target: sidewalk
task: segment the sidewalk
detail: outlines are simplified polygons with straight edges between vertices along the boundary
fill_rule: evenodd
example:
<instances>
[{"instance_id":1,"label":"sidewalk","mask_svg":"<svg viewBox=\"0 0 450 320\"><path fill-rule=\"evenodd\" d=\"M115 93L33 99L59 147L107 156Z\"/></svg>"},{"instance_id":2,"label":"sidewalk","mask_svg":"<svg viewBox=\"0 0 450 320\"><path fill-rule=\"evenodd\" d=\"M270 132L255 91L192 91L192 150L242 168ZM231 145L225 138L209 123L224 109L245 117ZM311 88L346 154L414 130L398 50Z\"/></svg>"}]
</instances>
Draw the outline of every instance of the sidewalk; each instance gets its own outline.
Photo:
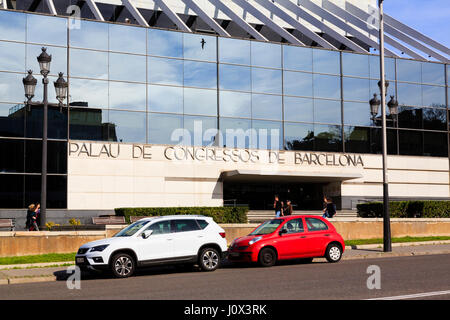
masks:
<instances>
[{"instance_id":1,"label":"sidewalk","mask_svg":"<svg viewBox=\"0 0 450 320\"><path fill-rule=\"evenodd\" d=\"M450 244L425 244L419 245L400 246L393 246L393 251L389 253L384 253L382 248L377 248L383 245L375 245L378 247L369 248L362 248L347 250L344 253L342 260L366 259L383 258L420 255L445 254L450 254ZM34 265L27 265L27 267L21 268L17 265L9 267L15 268L17 269L0 269L0 285L50 281L65 280L68 276L67 270L68 266L44 267L39 266L40 264ZM36 268L29 268L34 266Z\"/></svg>"}]
</instances>

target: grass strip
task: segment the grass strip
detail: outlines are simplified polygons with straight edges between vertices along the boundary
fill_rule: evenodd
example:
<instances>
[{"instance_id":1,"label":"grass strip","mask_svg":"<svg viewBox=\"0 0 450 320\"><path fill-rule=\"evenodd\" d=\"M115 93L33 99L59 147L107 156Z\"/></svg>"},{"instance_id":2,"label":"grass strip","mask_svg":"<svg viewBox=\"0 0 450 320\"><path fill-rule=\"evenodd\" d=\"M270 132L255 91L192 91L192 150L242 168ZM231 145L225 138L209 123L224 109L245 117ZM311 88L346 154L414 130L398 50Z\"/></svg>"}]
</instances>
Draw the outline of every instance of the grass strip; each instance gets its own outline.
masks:
<instances>
[{"instance_id":1,"label":"grass strip","mask_svg":"<svg viewBox=\"0 0 450 320\"><path fill-rule=\"evenodd\" d=\"M40 263L55 262L64 262L69 261L74 262L76 253L49 253L51 254L35 255L24 256L4 257L0 257L0 265L24 264Z\"/></svg>"},{"instance_id":2,"label":"grass strip","mask_svg":"<svg viewBox=\"0 0 450 320\"><path fill-rule=\"evenodd\" d=\"M411 237L407 236L407 237L392 238L392 243L401 243L418 242L435 241L450 240L450 236L439 236L417 237ZM375 239L366 239L350 240L346 240L345 243L346 246L362 245L371 244L383 244L383 239L379 238Z\"/></svg>"}]
</instances>

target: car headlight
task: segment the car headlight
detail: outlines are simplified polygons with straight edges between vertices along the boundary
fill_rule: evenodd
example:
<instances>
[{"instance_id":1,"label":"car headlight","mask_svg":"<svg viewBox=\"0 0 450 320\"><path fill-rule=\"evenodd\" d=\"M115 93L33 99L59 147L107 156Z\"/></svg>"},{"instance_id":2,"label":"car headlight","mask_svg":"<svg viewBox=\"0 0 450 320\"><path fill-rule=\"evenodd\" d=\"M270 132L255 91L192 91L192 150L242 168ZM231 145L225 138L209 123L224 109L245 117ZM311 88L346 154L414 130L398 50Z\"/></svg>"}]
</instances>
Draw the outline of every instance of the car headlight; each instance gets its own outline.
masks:
<instances>
[{"instance_id":1,"label":"car headlight","mask_svg":"<svg viewBox=\"0 0 450 320\"><path fill-rule=\"evenodd\" d=\"M105 244L107 245L103 245L92 247L90 250L90 252L101 252L109 246L109 244Z\"/></svg>"},{"instance_id":2,"label":"car headlight","mask_svg":"<svg viewBox=\"0 0 450 320\"><path fill-rule=\"evenodd\" d=\"M251 245L261 240L262 239L261 235L260 237L252 238L254 239L250 240L248 244Z\"/></svg>"}]
</instances>

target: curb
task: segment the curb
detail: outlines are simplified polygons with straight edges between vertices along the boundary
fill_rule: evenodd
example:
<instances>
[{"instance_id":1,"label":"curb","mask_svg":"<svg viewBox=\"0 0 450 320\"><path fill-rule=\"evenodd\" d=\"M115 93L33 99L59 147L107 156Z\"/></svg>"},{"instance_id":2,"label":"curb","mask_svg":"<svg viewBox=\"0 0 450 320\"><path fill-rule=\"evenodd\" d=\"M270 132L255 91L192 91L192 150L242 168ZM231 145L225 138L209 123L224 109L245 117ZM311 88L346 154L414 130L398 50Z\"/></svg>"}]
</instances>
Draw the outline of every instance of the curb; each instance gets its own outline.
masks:
<instances>
[{"instance_id":1,"label":"curb","mask_svg":"<svg viewBox=\"0 0 450 320\"><path fill-rule=\"evenodd\" d=\"M373 254L365 256L359 255L361 256L355 256L345 257L345 252L342 258L342 260L360 260L371 259L388 258L399 257L414 256L433 255L450 254L450 250L442 250L444 251L428 252L418 252L396 253L385 253L381 252L377 254Z\"/></svg>"},{"instance_id":2,"label":"curb","mask_svg":"<svg viewBox=\"0 0 450 320\"><path fill-rule=\"evenodd\" d=\"M44 282L50 282L55 281L57 280L56 276L41 276L37 277L30 277L16 278L12 278L8 279L8 284L18 284Z\"/></svg>"},{"instance_id":3,"label":"curb","mask_svg":"<svg viewBox=\"0 0 450 320\"><path fill-rule=\"evenodd\" d=\"M69 264L74 265L74 261L68 261L64 262L52 262L40 263L24 264L4 265L0 265L0 270L5 270L17 268L23 268L21 269L32 268L48 267L55 266L61 266Z\"/></svg>"},{"instance_id":4,"label":"curb","mask_svg":"<svg viewBox=\"0 0 450 320\"><path fill-rule=\"evenodd\" d=\"M437 241L431 241L413 242L393 243L392 242L392 247L399 247L412 246L429 245L450 244L450 240L439 240ZM378 248L383 246L383 242L378 244L357 245L350 246L346 246L344 250L361 249L371 249Z\"/></svg>"}]
</instances>

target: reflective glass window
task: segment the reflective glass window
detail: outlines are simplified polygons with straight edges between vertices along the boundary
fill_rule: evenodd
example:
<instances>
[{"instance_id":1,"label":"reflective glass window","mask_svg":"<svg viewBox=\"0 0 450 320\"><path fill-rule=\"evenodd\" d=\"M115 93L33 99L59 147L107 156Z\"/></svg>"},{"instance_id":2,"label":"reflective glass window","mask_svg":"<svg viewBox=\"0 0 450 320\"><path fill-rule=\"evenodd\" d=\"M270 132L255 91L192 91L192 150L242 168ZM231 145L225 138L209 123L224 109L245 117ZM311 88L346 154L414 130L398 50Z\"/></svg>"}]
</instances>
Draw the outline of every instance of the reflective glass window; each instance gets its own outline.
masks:
<instances>
[{"instance_id":1,"label":"reflective glass window","mask_svg":"<svg viewBox=\"0 0 450 320\"><path fill-rule=\"evenodd\" d=\"M139 27L127 26L115 24L109 24L109 50L114 51L142 54L146 54L146 29Z\"/></svg>"},{"instance_id":2,"label":"reflective glass window","mask_svg":"<svg viewBox=\"0 0 450 320\"><path fill-rule=\"evenodd\" d=\"M25 72L25 44L0 41L0 70L5 71L21 72ZM34 71L38 72L39 68L34 69Z\"/></svg>"},{"instance_id":3,"label":"reflective glass window","mask_svg":"<svg viewBox=\"0 0 450 320\"><path fill-rule=\"evenodd\" d=\"M180 132L182 138L183 122L183 115L160 114L154 113L148 113L148 142L156 144L172 144L174 145L179 143L181 139L179 135L174 131L178 129ZM173 140L171 139L174 132Z\"/></svg>"},{"instance_id":4,"label":"reflective glass window","mask_svg":"<svg viewBox=\"0 0 450 320\"><path fill-rule=\"evenodd\" d=\"M63 108L61 112L59 107L55 107L51 106L53 107L49 107L48 114L48 138L53 139L67 139L68 136L67 133L68 122L67 109Z\"/></svg>"},{"instance_id":5,"label":"reflective glass window","mask_svg":"<svg viewBox=\"0 0 450 320\"><path fill-rule=\"evenodd\" d=\"M399 140L399 147L400 155L419 155L417 156L423 155L423 132L419 131L407 130L398 130Z\"/></svg>"},{"instance_id":6,"label":"reflective glass window","mask_svg":"<svg viewBox=\"0 0 450 320\"><path fill-rule=\"evenodd\" d=\"M343 96L344 100L357 101L369 101L371 97L370 86L370 79L349 78L345 77L343 79Z\"/></svg>"},{"instance_id":7,"label":"reflective glass window","mask_svg":"<svg viewBox=\"0 0 450 320\"><path fill-rule=\"evenodd\" d=\"M89 49L108 50L108 25L109 24L83 20L72 20L80 26L78 27L74 27L69 29L70 35L70 46L73 47L85 48Z\"/></svg>"},{"instance_id":8,"label":"reflective glass window","mask_svg":"<svg viewBox=\"0 0 450 320\"><path fill-rule=\"evenodd\" d=\"M9 40L25 42L26 26L26 20L27 14L11 11L0 11L0 40Z\"/></svg>"},{"instance_id":9,"label":"reflective glass window","mask_svg":"<svg viewBox=\"0 0 450 320\"><path fill-rule=\"evenodd\" d=\"M283 137L282 130L282 122L275 121L253 120L252 123L252 128L256 130L257 140L255 144L252 140L252 145L259 149L263 149L278 150L282 149L282 145L283 145L282 141Z\"/></svg>"},{"instance_id":10,"label":"reflective glass window","mask_svg":"<svg viewBox=\"0 0 450 320\"><path fill-rule=\"evenodd\" d=\"M43 110L42 106L31 106L29 111L27 111L26 115L25 136L31 138L42 138L43 128Z\"/></svg>"},{"instance_id":11,"label":"reflective glass window","mask_svg":"<svg viewBox=\"0 0 450 320\"><path fill-rule=\"evenodd\" d=\"M224 91L220 91L220 99L219 103L220 109L220 116L231 117L236 117L251 118L251 94L249 93L236 92Z\"/></svg>"},{"instance_id":12,"label":"reflective glass window","mask_svg":"<svg viewBox=\"0 0 450 320\"><path fill-rule=\"evenodd\" d=\"M185 145L206 146L212 145L215 141L215 138L217 134L217 117L185 116L184 117L184 128L189 134L184 141Z\"/></svg>"},{"instance_id":13,"label":"reflective glass window","mask_svg":"<svg viewBox=\"0 0 450 320\"><path fill-rule=\"evenodd\" d=\"M26 99L24 95L24 88L22 83L22 79L26 76L24 74L6 73L0 71L0 102L11 102L22 103ZM37 88L36 91L37 94Z\"/></svg>"},{"instance_id":14,"label":"reflective glass window","mask_svg":"<svg viewBox=\"0 0 450 320\"><path fill-rule=\"evenodd\" d=\"M114 82L110 81L109 84L109 109L123 109L137 111L146 111L146 84L140 84L120 82Z\"/></svg>"},{"instance_id":15,"label":"reflective glass window","mask_svg":"<svg viewBox=\"0 0 450 320\"><path fill-rule=\"evenodd\" d=\"M108 53L106 52L93 51L89 50L70 49L70 75L77 77L84 77L98 79L108 79Z\"/></svg>"},{"instance_id":16,"label":"reflective glass window","mask_svg":"<svg viewBox=\"0 0 450 320\"><path fill-rule=\"evenodd\" d=\"M57 75L61 72L63 72L65 76L67 73L67 49L58 47L51 47L47 46L47 53L51 55L52 59L50 69L50 74ZM27 44L26 49L26 70L32 69L38 75L40 71L40 67L37 58L42 52L42 45L33 45Z\"/></svg>"},{"instance_id":17,"label":"reflective glass window","mask_svg":"<svg viewBox=\"0 0 450 320\"><path fill-rule=\"evenodd\" d=\"M70 96L70 104L82 105L86 107L95 108L108 108L108 82L99 80L75 79L71 78L69 82Z\"/></svg>"},{"instance_id":18,"label":"reflective glass window","mask_svg":"<svg viewBox=\"0 0 450 320\"><path fill-rule=\"evenodd\" d=\"M446 102L445 87L441 87L425 85L422 85L422 105L424 106L441 107L446 107Z\"/></svg>"},{"instance_id":19,"label":"reflective glass window","mask_svg":"<svg viewBox=\"0 0 450 320\"><path fill-rule=\"evenodd\" d=\"M111 136L115 137L115 126L108 122L108 111L94 108L71 107L70 112L70 139L79 140L108 141L108 132L111 131Z\"/></svg>"},{"instance_id":20,"label":"reflective glass window","mask_svg":"<svg viewBox=\"0 0 450 320\"><path fill-rule=\"evenodd\" d=\"M184 88L184 114L191 114L217 116L217 90L209 90L189 88Z\"/></svg>"},{"instance_id":21,"label":"reflective glass window","mask_svg":"<svg viewBox=\"0 0 450 320\"><path fill-rule=\"evenodd\" d=\"M160 86L154 85L148 85L148 107L149 111L179 113L183 113L183 88L179 87Z\"/></svg>"},{"instance_id":22,"label":"reflective glass window","mask_svg":"<svg viewBox=\"0 0 450 320\"><path fill-rule=\"evenodd\" d=\"M120 142L133 142L146 143L146 113L142 112L135 112L121 111L109 110L109 122L113 126L114 130L111 132L110 130L109 141Z\"/></svg>"},{"instance_id":23,"label":"reflective glass window","mask_svg":"<svg viewBox=\"0 0 450 320\"><path fill-rule=\"evenodd\" d=\"M401 128L413 128L418 129L422 128L423 113L423 109L421 108L407 107L399 107L398 114L398 126Z\"/></svg>"},{"instance_id":24,"label":"reflective glass window","mask_svg":"<svg viewBox=\"0 0 450 320\"><path fill-rule=\"evenodd\" d=\"M314 73L313 78L314 97L328 98L335 99L340 99L341 94L340 90L340 77L336 76L332 76L315 74Z\"/></svg>"},{"instance_id":25,"label":"reflective glass window","mask_svg":"<svg viewBox=\"0 0 450 320\"><path fill-rule=\"evenodd\" d=\"M365 54L359 54L343 52L342 55L342 63L343 75L348 76L369 77L369 56Z\"/></svg>"},{"instance_id":26,"label":"reflective glass window","mask_svg":"<svg viewBox=\"0 0 450 320\"><path fill-rule=\"evenodd\" d=\"M48 167L47 169L49 174L67 174L67 142L53 141L49 140L48 143L48 151L49 157L52 161L48 161ZM40 173L42 169L42 140L25 140L25 172L30 173Z\"/></svg>"},{"instance_id":27,"label":"reflective glass window","mask_svg":"<svg viewBox=\"0 0 450 320\"><path fill-rule=\"evenodd\" d=\"M342 133L341 126L329 125L320 125L314 124L314 151L323 151L338 152L342 151Z\"/></svg>"},{"instance_id":28,"label":"reflective glass window","mask_svg":"<svg viewBox=\"0 0 450 320\"><path fill-rule=\"evenodd\" d=\"M340 53L336 51L332 51L317 49L313 49L313 72L321 73L336 74L340 74Z\"/></svg>"},{"instance_id":29,"label":"reflective glass window","mask_svg":"<svg viewBox=\"0 0 450 320\"><path fill-rule=\"evenodd\" d=\"M285 122L284 131L285 129L285 149L290 150L313 150L314 133L314 129L312 124L305 124L293 123Z\"/></svg>"},{"instance_id":30,"label":"reflective glass window","mask_svg":"<svg viewBox=\"0 0 450 320\"><path fill-rule=\"evenodd\" d=\"M244 119L224 118L220 118L220 129L222 136L222 146L230 148L244 148L248 149L251 145L252 135L251 124L251 120Z\"/></svg>"},{"instance_id":31,"label":"reflective glass window","mask_svg":"<svg viewBox=\"0 0 450 320\"><path fill-rule=\"evenodd\" d=\"M250 65L250 41L246 40L243 40L227 38L219 37L219 61L221 62L239 64Z\"/></svg>"},{"instance_id":32,"label":"reflective glass window","mask_svg":"<svg viewBox=\"0 0 450 320\"><path fill-rule=\"evenodd\" d=\"M23 137L24 135L25 116L26 112L24 105L6 104L0 104L0 136L7 137Z\"/></svg>"},{"instance_id":33,"label":"reflective glass window","mask_svg":"<svg viewBox=\"0 0 450 320\"><path fill-rule=\"evenodd\" d=\"M5 173L5 172L12 173L19 173L24 172L24 140L16 140L0 139L0 172Z\"/></svg>"},{"instance_id":34,"label":"reflective glass window","mask_svg":"<svg viewBox=\"0 0 450 320\"><path fill-rule=\"evenodd\" d=\"M252 118L257 119L278 120L282 120L282 97L274 95L252 94Z\"/></svg>"},{"instance_id":35,"label":"reflective glass window","mask_svg":"<svg viewBox=\"0 0 450 320\"><path fill-rule=\"evenodd\" d=\"M151 55L161 56L168 57L183 57L183 33L179 32L170 31L153 29L148 29L148 54Z\"/></svg>"},{"instance_id":36,"label":"reflective glass window","mask_svg":"<svg viewBox=\"0 0 450 320\"><path fill-rule=\"evenodd\" d=\"M0 179L2 182L0 185L0 200L2 204L2 208L25 208L24 201L24 175L12 175L4 174L0 175ZM4 17L0 17L0 20ZM27 201L27 205L29 204Z\"/></svg>"},{"instance_id":37,"label":"reflective glass window","mask_svg":"<svg viewBox=\"0 0 450 320\"><path fill-rule=\"evenodd\" d=\"M370 78L375 79L380 79L380 59L379 55L370 55L369 57L370 69ZM387 80L396 80L396 73L395 60L396 59L392 58L385 57L385 76Z\"/></svg>"},{"instance_id":38,"label":"reflective glass window","mask_svg":"<svg viewBox=\"0 0 450 320\"><path fill-rule=\"evenodd\" d=\"M313 99L304 98L284 97L284 120L287 121L314 122L314 108Z\"/></svg>"},{"instance_id":39,"label":"reflective glass window","mask_svg":"<svg viewBox=\"0 0 450 320\"><path fill-rule=\"evenodd\" d=\"M345 145L345 151L352 153L381 153L382 150L381 145L381 129L377 128L370 128L353 126L351 127L344 127Z\"/></svg>"},{"instance_id":40,"label":"reflective glass window","mask_svg":"<svg viewBox=\"0 0 450 320\"><path fill-rule=\"evenodd\" d=\"M307 71L312 71L312 49L310 48L301 47L285 45L283 47L283 61L284 65L283 68L288 70Z\"/></svg>"},{"instance_id":41,"label":"reflective glass window","mask_svg":"<svg viewBox=\"0 0 450 320\"><path fill-rule=\"evenodd\" d=\"M283 73L284 79L283 83L284 87L284 94L289 95L299 96L312 97L313 95L313 75L310 73L294 72L286 71Z\"/></svg>"},{"instance_id":42,"label":"reflective glass window","mask_svg":"<svg viewBox=\"0 0 450 320\"><path fill-rule=\"evenodd\" d=\"M67 46L67 19L58 17L38 15L34 14L28 14L27 17L27 42L31 43L35 43L53 45Z\"/></svg>"},{"instance_id":43,"label":"reflective glass window","mask_svg":"<svg viewBox=\"0 0 450 320\"><path fill-rule=\"evenodd\" d=\"M422 102L421 85L416 84L398 83L397 87L398 93L398 101L400 105L417 106L421 106Z\"/></svg>"},{"instance_id":44,"label":"reflective glass window","mask_svg":"<svg viewBox=\"0 0 450 320\"><path fill-rule=\"evenodd\" d=\"M250 67L237 66L220 64L219 67L219 75L220 89L231 90L251 91L251 71Z\"/></svg>"},{"instance_id":45,"label":"reflective glass window","mask_svg":"<svg viewBox=\"0 0 450 320\"><path fill-rule=\"evenodd\" d=\"M212 63L199 62L191 61L184 61L184 85L187 86L207 88L217 88L217 69L216 64Z\"/></svg>"},{"instance_id":46,"label":"reflective glass window","mask_svg":"<svg viewBox=\"0 0 450 320\"><path fill-rule=\"evenodd\" d=\"M369 104L367 103L348 102L344 102L344 122L345 124L365 126L371 126L372 123Z\"/></svg>"},{"instance_id":47,"label":"reflective glass window","mask_svg":"<svg viewBox=\"0 0 450 320\"><path fill-rule=\"evenodd\" d=\"M324 100L314 99L314 122L328 123L341 124L341 101Z\"/></svg>"},{"instance_id":48,"label":"reflective glass window","mask_svg":"<svg viewBox=\"0 0 450 320\"><path fill-rule=\"evenodd\" d=\"M445 85L445 65L439 63L423 62L422 63L422 82L425 83L430 84Z\"/></svg>"},{"instance_id":49,"label":"reflective glass window","mask_svg":"<svg viewBox=\"0 0 450 320\"><path fill-rule=\"evenodd\" d=\"M148 83L160 84L183 85L183 61L181 60L161 58L148 57Z\"/></svg>"},{"instance_id":50,"label":"reflective glass window","mask_svg":"<svg viewBox=\"0 0 450 320\"><path fill-rule=\"evenodd\" d=\"M217 61L217 54L216 37L197 34L185 33L183 35L183 44L184 58L189 59L209 61Z\"/></svg>"},{"instance_id":51,"label":"reflective glass window","mask_svg":"<svg viewBox=\"0 0 450 320\"><path fill-rule=\"evenodd\" d=\"M281 68L281 45L270 43L255 41L251 41L251 62L253 66L275 68Z\"/></svg>"},{"instance_id":52,"label":"reflective glass window","mask_svg":"<svg viewBox=\"0 0 450 320\"><path fill-rule=\"evenodd\" d=\"M131 81L142 82L146 82L146 57L142 56L127 54L109 53L109 79L112 80Z\"/></svg>"},{"instance_id":53,"label":"reflective glass window","mask_svg":"<svg viewBox=\"0 0 450 320\"><path fill-rule=\"evenodd\" d=\"M380 97L380 89L378 85L379 80L370 80L370 95L368 99L365 101L369 101L372 98L374 93L377 93L379 99ZM389 101L389 97L392 95L396 96L396 86L395 82L391 81L389 81L389 85L387 91L387 102Z\"/></svg>"},{"instance_id":54,"label":"reflective glass window","mask_svg":"<svg viewBox=\"0 0 450 320\"><path fill-rule=\"evenodd\" d=\"M397 80L399 81L414 82L420 83L422 79L421 72L422 74L421 62L412 60L397 59Z\"/></svg>"},{"instance_id":55,"label":"reflective glass window","mask_svg":"<svg viewBox=\"0 0 450 320\"><path fill-rule=\"evenodd\" d=\"M266 93L281 94L282 92L282 78L281 74L282 74L281 70L266 69L256 68L252 68L252 92Z\"/></svg>"},{"instance_id":56,"label":"reflective glass window","mask_svg":"<svg viewBox=\"0 0 450 320\"><path fill-rule=\"evenodd\" d=\"M448 142L446 133L424 132L423 135L424 146L423 155L425 156L429 156L448 157Z\"/></svg>"},{"instance_id":57,"label":"reflective glass window","mask_svg":"<svg viewBox=\"0 0 450 320\"><path fill-rule=\"evenodd\" d=\"M47 204L47 208L51 209L62 208L67 208L67 176L59 175L48 175L47 180L47 193L48 197ZM26 206L31 203L35 203L39 201L40 195L41 179L39 175L25 175L24 184L24 199Z\"/></svg>"},{"instance_id":58,"label":"reflective glass window","mask_svg":"<svg viewBox=\"0 0 450 320\"><path fill-rule=\"evenodd\" d=\"M424 108L422 109L423 117L423 128L429 130L439 130L446 131L447 129L447 115L446 109L428 108Z\"/></svg>"},{"instance_id":59,"label":"reflective glass window","mask_svg":"<svg viewBox=\"0 0 450 320\"><path fill-rule=\"evenodd\" d=\"M48 92L48 101L51 103L58 103L57 99L56 98L56 93L54 87L54 83L57 79L57 77L53 76L49 76L48 79L49 79ZM40 76L36 77L38 79L35 91L35 96L32 101L43 101L43 89L42 76L38 75ZM23 84L22 86L21 85L23 91Z\"/></svg>"}]
</instances>

